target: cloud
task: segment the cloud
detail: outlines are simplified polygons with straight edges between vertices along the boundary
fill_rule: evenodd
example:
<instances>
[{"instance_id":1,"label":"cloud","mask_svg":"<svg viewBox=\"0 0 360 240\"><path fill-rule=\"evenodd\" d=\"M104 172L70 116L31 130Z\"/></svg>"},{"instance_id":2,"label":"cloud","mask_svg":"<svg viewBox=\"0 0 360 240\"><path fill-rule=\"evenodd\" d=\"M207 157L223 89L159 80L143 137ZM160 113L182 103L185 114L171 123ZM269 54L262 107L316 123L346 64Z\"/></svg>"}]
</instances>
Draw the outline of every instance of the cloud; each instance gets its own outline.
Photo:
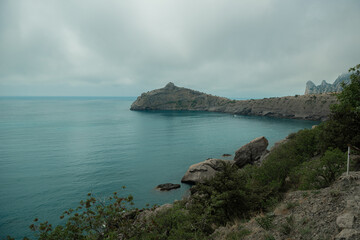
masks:
<instances>
[{"instance_id":1,"label":"cloud","mask_svg":"<svg viewBox=\"0 0 360 240\"><path fill-rule=\"evenodd\" d=\"M360 4L358 0L352 0L340 2L335 0L297 1L264 0L260 1L202 0L195 1L185 0L173 0L91 1L79 0L68 2L51 0L47 1L8 0L0 2L0 95L31 95L32 90L36 95L138 95L142 92L161 87L171 80L175 84L219 95L238 97L260 97L299 94L303 93L306 81L320 82L323 78L331 82L340 74L359 62L360 50L358 46L360 35L357 24L360 20L359 12Z\"/></svg>"}]
</instances>

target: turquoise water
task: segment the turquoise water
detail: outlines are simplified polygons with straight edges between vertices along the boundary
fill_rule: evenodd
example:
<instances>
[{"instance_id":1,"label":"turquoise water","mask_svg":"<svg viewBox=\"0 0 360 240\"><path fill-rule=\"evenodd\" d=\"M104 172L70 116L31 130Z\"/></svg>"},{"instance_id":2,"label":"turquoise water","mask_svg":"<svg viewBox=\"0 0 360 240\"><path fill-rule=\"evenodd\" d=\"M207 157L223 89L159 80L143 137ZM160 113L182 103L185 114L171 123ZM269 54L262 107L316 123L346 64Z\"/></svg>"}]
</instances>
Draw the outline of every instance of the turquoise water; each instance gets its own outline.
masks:
<instances>
[{"instance_id":1,"label":"turquoise water","mask_svg":"<svg viewBox=\"0 0 360 240\"><path fill-rule=\"evenodd\" d=\"M190 165L211 157L220 158L223 153L232 153L240 147L256 137L264 135L269 139L270 145L291 133L303 128L309 128L316 123L307 121L238 116L217 113L199 112L167 112L163 111L145 112L129 111L133 98L50 98L40 97L38 98L0 98L0 240L9 234L18 238L30 233L28 227L36 217L56 224L60 222L59 217L63 211L71 207L76 207L81 199L85 199L88 192L92 192L98 197L105 197L116 191L120 192L123 185L127 187L123 194L133 194L137 207L144 207L146 203L153 204L161 204L181 198L188 188L184 183L180 189L169 192L160 192L153 190L156 185L167 182L178 183Z\"/></svg>"}]
</instances>

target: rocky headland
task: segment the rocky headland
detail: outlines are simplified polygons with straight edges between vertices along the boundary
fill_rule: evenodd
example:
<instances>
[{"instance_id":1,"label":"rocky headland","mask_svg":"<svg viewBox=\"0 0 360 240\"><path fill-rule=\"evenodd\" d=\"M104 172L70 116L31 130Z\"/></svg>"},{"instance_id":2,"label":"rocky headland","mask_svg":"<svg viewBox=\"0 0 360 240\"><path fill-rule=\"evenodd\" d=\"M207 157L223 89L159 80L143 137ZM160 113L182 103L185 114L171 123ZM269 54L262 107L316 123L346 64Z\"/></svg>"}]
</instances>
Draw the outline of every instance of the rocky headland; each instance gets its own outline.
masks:
<instances>
[{"instance_id":1,"label":"rocky headland","mask_svg":"<svg viewBox=\"0 0 360 240\"><path fill-rule=\"evenodd\" d=\"M336 102L336 97L331 94L301 95L282 97L277 97L260 99L242 100L232 100L227 98L215 96L186 88L176 86L172 83L168 83L164 88L158 89L144 93L131 105L131 110L165 110L188 111L204 111L228 113L237 115L264 116L280 118L316 120L326 120L330 113L330 105Z\"/></svg>"}]
</instances>

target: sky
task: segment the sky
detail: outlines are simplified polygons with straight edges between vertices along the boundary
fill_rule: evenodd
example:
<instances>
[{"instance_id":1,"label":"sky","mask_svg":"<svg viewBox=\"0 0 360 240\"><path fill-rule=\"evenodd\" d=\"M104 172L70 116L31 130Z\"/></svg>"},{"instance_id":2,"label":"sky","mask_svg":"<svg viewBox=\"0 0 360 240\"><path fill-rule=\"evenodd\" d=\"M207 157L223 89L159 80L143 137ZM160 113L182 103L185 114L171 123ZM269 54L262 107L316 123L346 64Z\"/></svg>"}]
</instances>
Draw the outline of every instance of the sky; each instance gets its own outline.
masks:
<instances>
[{"instance_id":1,"label":"sky","mask_svg":"<svg viewBox=\"0 0 360 240\"><path fill-rule=\"evenodd\" d=\"M256 0L75 0L71 1L55 0L0 0L0 96L137 96L144 92L162 87L171 82L178 86L189 88L220 96L243 98L255 98L303 94L308 79L319 85L323 79L332 82L340 75L360 62L360 0Z\"/></svg>"}]
</instances>

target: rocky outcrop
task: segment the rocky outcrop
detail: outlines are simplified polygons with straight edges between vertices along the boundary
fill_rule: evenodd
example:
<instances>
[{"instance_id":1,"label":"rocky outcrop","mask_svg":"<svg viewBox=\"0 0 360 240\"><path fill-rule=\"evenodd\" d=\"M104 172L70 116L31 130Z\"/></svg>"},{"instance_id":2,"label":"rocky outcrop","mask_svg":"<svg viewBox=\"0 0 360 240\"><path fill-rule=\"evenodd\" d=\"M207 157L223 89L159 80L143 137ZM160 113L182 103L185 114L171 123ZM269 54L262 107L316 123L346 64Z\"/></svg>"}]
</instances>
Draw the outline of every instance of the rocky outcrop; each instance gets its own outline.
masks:
<instances>
[{"instance_id":1,"label":"rocky outcrop","mask_svg":"<svg viewBox=\"0 0 360 240\"><path fill-rule=\"evenodd\" d=\"M243 167L247 164L252 164L257 161L259 161L262 156L268 152L266 151L268 144L268 140L263 136L261 137L256 138L236 151L234 159L235 164L239 167Z\"/></svg>"},{"instance_id":2,"label":"rocky outcrop","mask_svg":"<svg viewBox=\"0 0 360 240\"><path fill-rule=\"evenodd\" d=\"M204 181L214 177L216 173L220 171L224 168L224 164L229 163L233 164L233 161L218 159L208 159L204 161L190 166L189 168L183 177L181 181L181 182L190 184L203 183Z\"/></svg>"},{"instance_id":3,"label":"rocky outcrop","mask_svg":"<svg viewBox=\"0 0 360 240\"><path fill-rule=\"evenodd\" d=\"M350 77L351 74L349 73L345 73L347 74L343 74L338 77L333 84L327 83L324 79L321 84L317 86L311 81L308 81L306 84L305 94L319 94L324 93L341 92L342 90L342 86L340 85L344 82L345 84L349 84L351 82Z\"/></svg>"},{"instance_id":4,"label":"rocky outcrop","mask_svg":"<svg viewBox=\"0 0 360 240\"><path fill-rule=\"evenodd\" d=\"M183 177L181 182L191 184L202 183L207 180L213 178L218 172L223 170L226 163L235 164L240 168L248 164L253 164L257 162L261 162L270 151L267 151L268 141L264 136L256 138L236 151L235 156L233 161L220 159L208 159L202 162L195 164L191 165ZM231 154L223 154L229 156Z\"/></svg>"},{"instance_id":5,"label":"rocky outcrop","mask_svg":"<svg viewBox=\"0 0 360 240\"><path fill-rule=\"evenodd\" d=\"M205 111L229 113L237 115L267 116L271 117L297 119L320 120L326 120L330 112L330 105L336 102L336 97L330 94L291 96L286 97L268 98L252 100L233 100L221 97L214 96L189 89L175 86L173 83L169 83L163 88L144 93L131 105L131 110L152 110Z\"/></svg>"},{"instance_id":6,"label":"rocky outcrop","mask_svg":"<svg viewBox=\"0 0 360 240\"><path fill-rule=\"evenodd\" d=\"M156 187L157 190L162 191L171 191L169 190L177 189L181 187L180 184L166 183L165 184L161 184Z\"/></svg>"}]
</instances>

